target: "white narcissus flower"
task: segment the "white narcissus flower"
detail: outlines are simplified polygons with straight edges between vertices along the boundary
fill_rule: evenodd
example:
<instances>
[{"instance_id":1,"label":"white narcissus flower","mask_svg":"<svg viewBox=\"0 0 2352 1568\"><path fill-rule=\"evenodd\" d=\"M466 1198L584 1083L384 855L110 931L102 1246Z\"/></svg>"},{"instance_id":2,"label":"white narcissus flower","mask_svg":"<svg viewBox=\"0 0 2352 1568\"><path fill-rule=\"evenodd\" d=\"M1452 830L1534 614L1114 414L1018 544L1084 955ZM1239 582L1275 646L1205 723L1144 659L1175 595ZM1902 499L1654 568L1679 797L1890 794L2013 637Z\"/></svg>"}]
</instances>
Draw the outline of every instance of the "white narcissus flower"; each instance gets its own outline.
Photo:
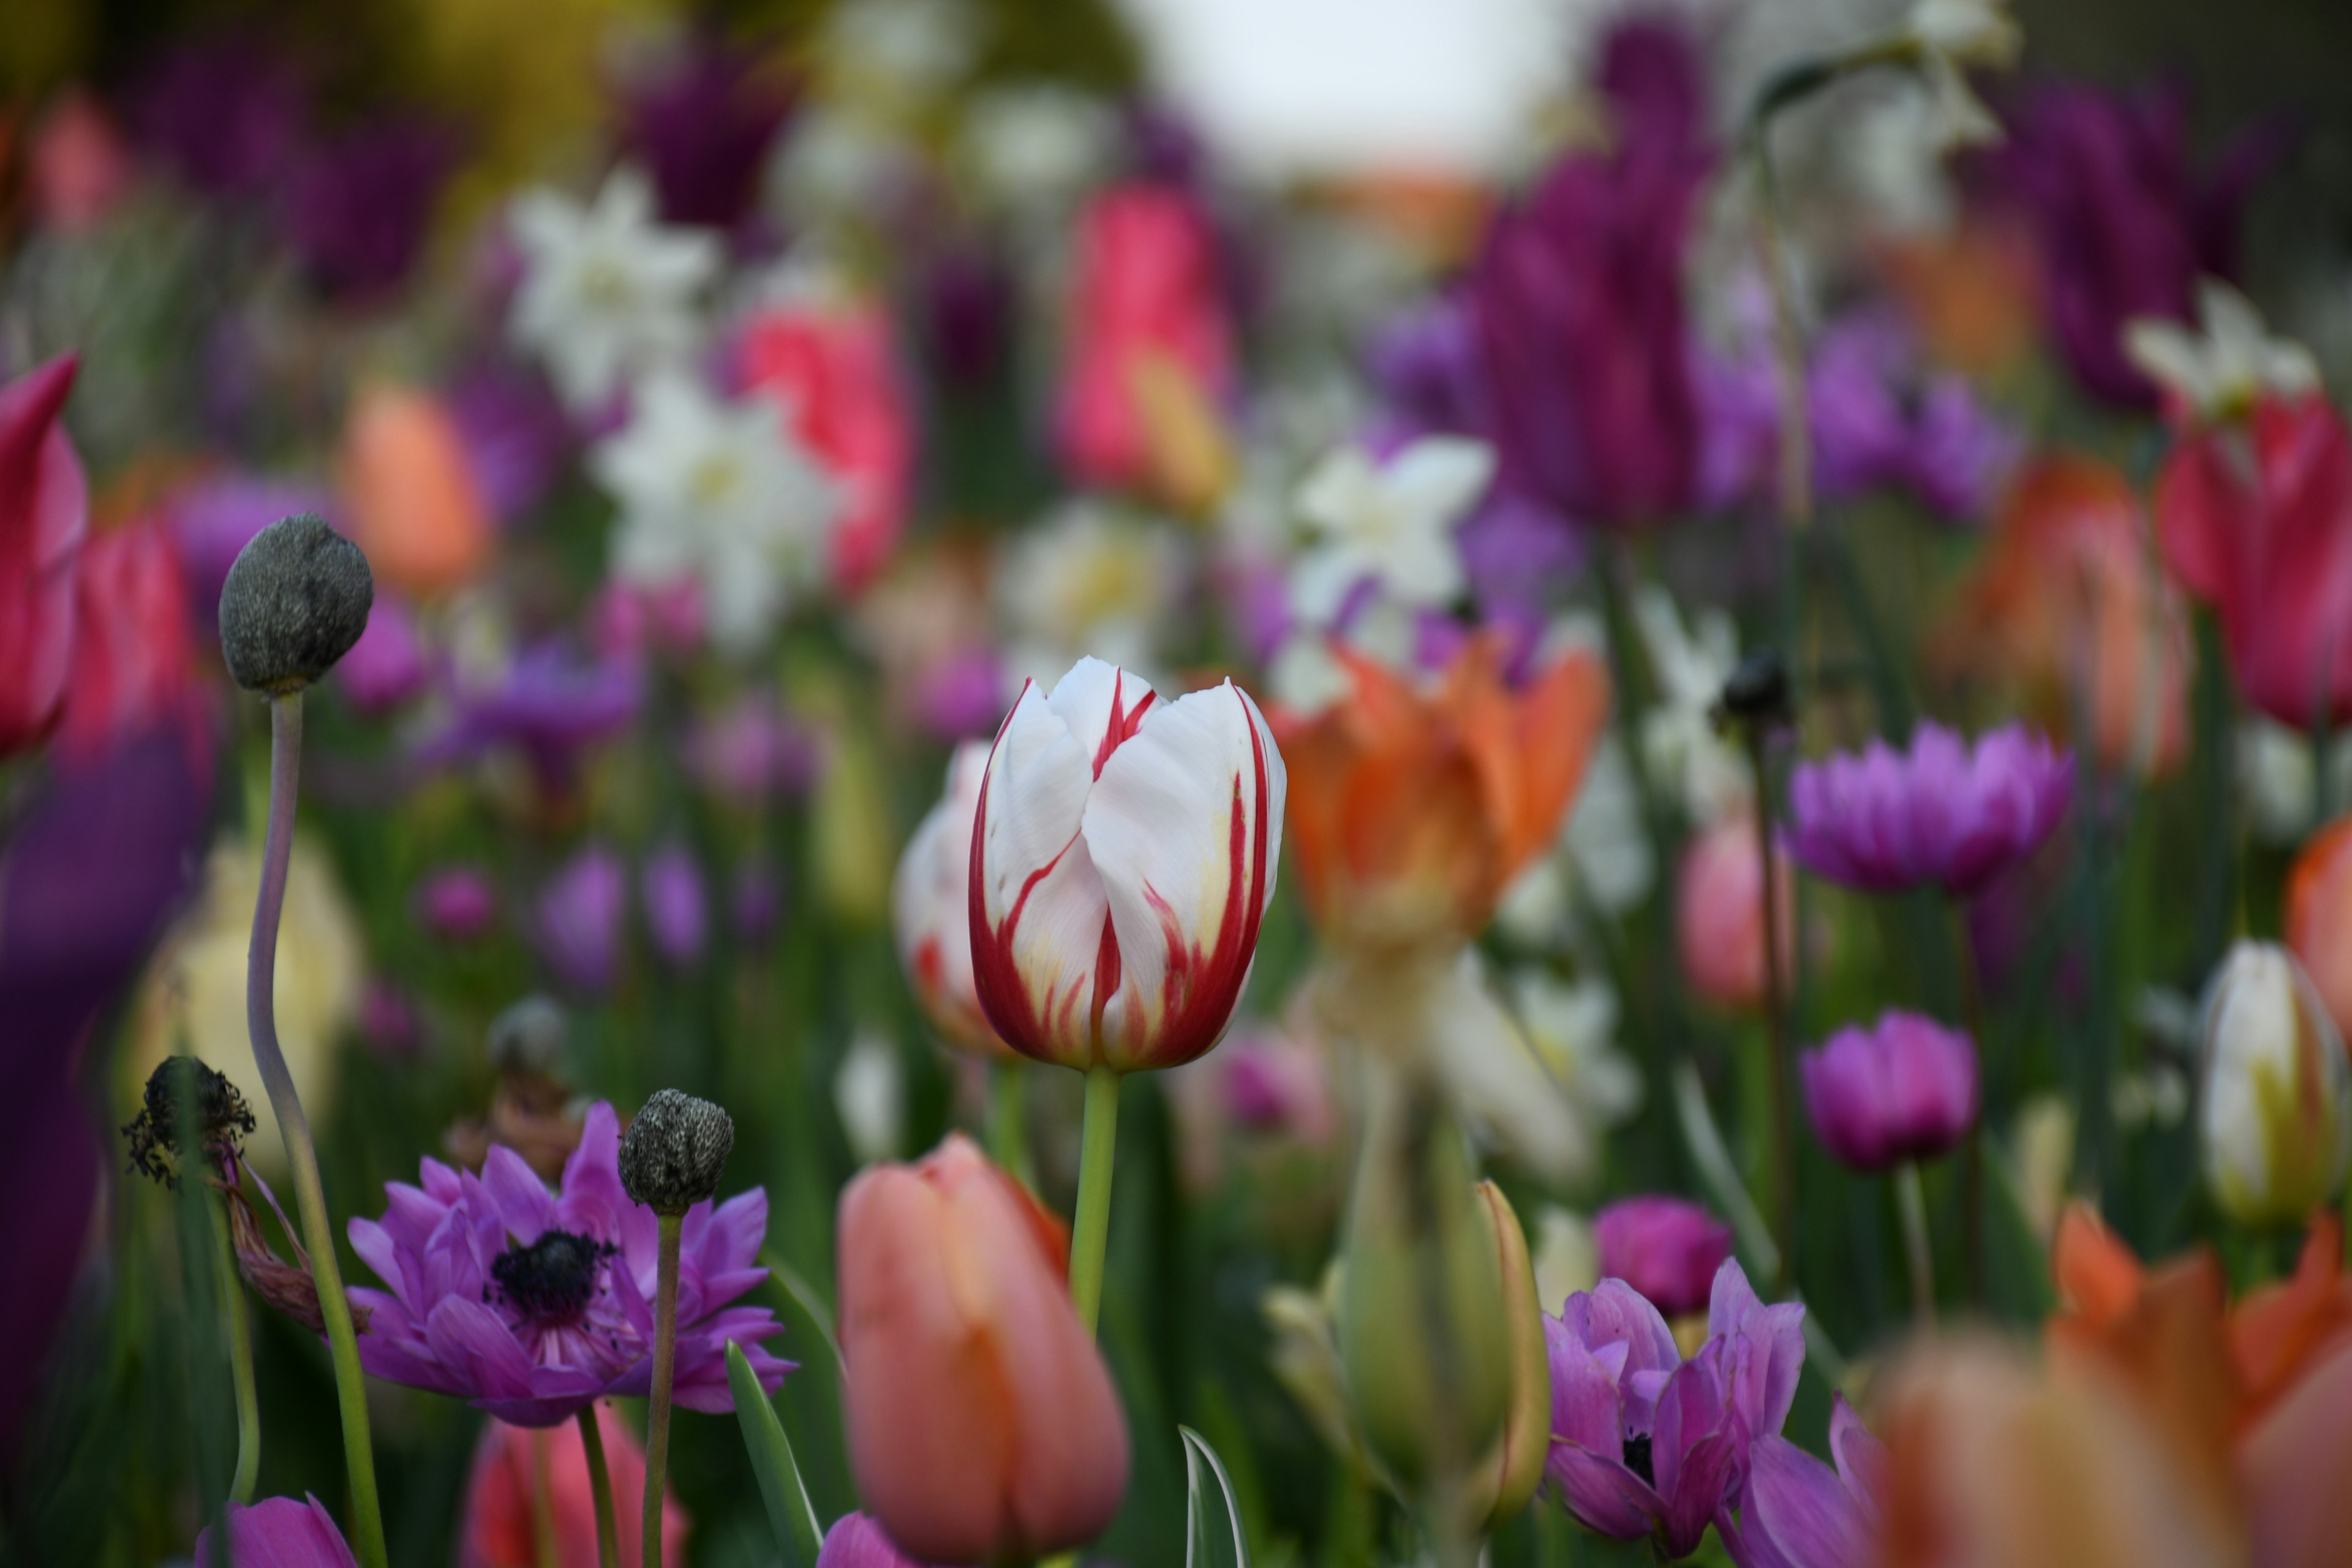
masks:
<instances>
[{"instance_id":1,"label":"white narcissus flower","mask_svg":"<svg viewBox=\"0 0 2352 1568\"><path fill-rule=\"evenodd\" d=\"M1230 682L1165 703L1133 674L1092 658L1080 659L1050 690L1030 681L996 737L976 817L970 934L977 992L996 1033L1023 1055L1082 1069L1100 1066L1120 1070L1172 1067L1202 1056L1222 1036L1247 977L1278 863L1287 778L1269 725L1249 697Z\"/></svg>"},{"instance_id":2,"label":"white narcissus flower","mask_svg":"<svg viewBox=\"0 0 2352 1568\"><path fill-rule=\"evenodd\" d=\"M1294 610L1318 626L1330 625L1357 584L1369 578L1379 584L1382 596L1405 605L1441 606L1461 595L1466 579L1454 536L1456 525L1490 483L1496 461L1490 446L1454 437L1431 437L1413 441L1380 465L1352 442L1333 449L1301 482L1297 507L1314 537L1294 567L1288 588Z\"/></svg>"},{"instance_id":3,"label":"white narcissus flower","mask_svg":"<svg viewBox=\"0 0 2352 1568\"><path fill-rule=\"evenodd\" d=\"M1717 608L1702 613L1688 633L1668 593L1654 584L1645 584L1636 595L1633 610L1660 694L1660 703L1643 715L1641 732L1644 762L1654 779L1679 791L1692 825L1703 827L1747 803L1752 789L1745 760L1717 730L1712 710L1739 658L1731 618Z\"/></svg>"},{"instance_id":4,"label":"white narcissus flower","mask_svg":"<svg viewBox=\"0 0 2352 1568\"><path fill-rule=\"evenodd\" d=\"M1427 1043L1430 1062L1444 1092L1468 1124L1531 1170L1557 1183L1577 1179L1591 1170L1597 1144L1564 1086L1552 1076L1530 1038L1502 1004L1475 948L1469 948L1423 988L1418 997L1420 1018L1407 1022Z\"/></svg>"},{"instance_id":5,"label":"white narcissus flower","mask_svg":"<svg viewBox=\"0 0 2352 1568\"><path fill-rule=\"evenodd\" d=\"M2314 985L2290 952L2276 944L2242 941L2230 951L2209 987L2204 1005L2199 1128L2208 1184L2223 1211L2241 1225L2290 1225L2334 1198L2352 1161L2352 1068L2347 1064L2344 1044Z\"/></svg>"},{"instance_id":6,"label":"white narcissus flower","mask_svg":"<svg viewBox=\"0 0 2352 1568\"><path fill-rule=\"evenodd\" d=\"M2000 125L1974 93L1964 74L1968 68L2006 68L2013 65L2022 47L2022 35L2005 0L1914 0L1906 29L1916 48L1919 69L1926 79L1937 124L1936 140L1944 150L2000 141Z\"/></svg>"},{"instance_id":7,"label":"white narcissus flower","mask_svg":"<svg viewBox=\"0 0 2352 1568\"><path fill-rule=\"evenodd\" d=\"M1073 200L1110 162L1117 132L1114 117L1100 98L1065 84L1043 81L992 89L977 97L966 111L960 146L982 189L1008 206L1026 210L1056 207Z\"/></svg>"},{"instance_id":8,"label":"white narcissus flower","mask_svg":"<svg viewBox=\"0 0 2352 1568\"><path fill-rule=\"evenodd\" d=\"M1517 1019L1540 1060L1591 1124L1603 1130L1622 1123L1640 1108L1644 1088L1637 1066L1614 1045L1621 1003L1607 979L1594 977L1566 984L1538 969L1526 969L1514 974L1511 990Z\"/></svg>"},{"instance_id":9,"label":"white narcissus flower","mask_svg":"<svg viewBox=\"0 0 2352 1568\"><path fill-rule=\"evenodd\" d=\"M1086 653L1131 670L1155 670L1160 640L1190 581L1189 561L1182 539L1173 524L1093 500L1076 500L1055 510L1041 525L1023 531L1003 559L994 582L998 605L1011 630L1009 661L1013 675L1042 679Z\"/></svg>"},{"instance_id":10,"label":"white narcissus flower","mask_svg":"<svg viewBox=\"0 0 2352 1568\"><path fill-rule=\"evenodd\" d=\"M824 558L827 533L839 510L839 494L815 461L791 443L772 406L759 400L727 404L683 375L663 373L640 386L628 426L598 446L590 458L591 471L618 501L620 516L611 554L614 574L630 581L658 584L689 578L698 584L713 642L734 654L753 649L798 588L814 578Z\"/></svg>"},{"instance_id":11,"label":"white narcissus flower","mask_svg":"<svg viewBox=\"0 0 2352 1568\"><path fill-rule=\"evenodd\" d=\"M636 374L682 363L698 346L703 333L694 298L718 276L722 258L716 236L656 222L652 188L641 171L625 166L610 174L593 204L585 206L550 188L537 188L517 197L510 210L511 230L527 268L509 324L515 339L541 356L561 395L576 410L602 405Z\"/></svg>"},{"instance_id":12,"label":"white narcissus flower","mask_svg":"<svg viewBox=\"0 0 2352 1568\"><path fill-rule=\"evenodd\" d=\"M2259 313L2244 296L2225 283L2209 278L2200 282L2198 330L2192 330L2168 320L2140 317L2125 328L2125 349L2132 363L2200 420L2223 419L2241 414L2263 393L2296 397L2315 391L2321 383L2316 363L2303 344L2269 335Z\"/></svg>"},{"instance_id":13,"label":"white narcissus flower","mask_svg":"<svg viewBox=\"0 0 2352 1568\"><path fill-rule=\"evenodd\" d=\"M1005 1057L1011 1054L989 1023L980 1003L973 976L969 896L972 827L992 749L987 742L969 739L959 745L949 767L945 796L924 816L900 858L892 888L893 920L899 956L914 993L947 1043L978 1055Z\"/></svg>"},{"instance_id":14,"label":"white narcissus flower","mask_svg":"<svg viewBox=\"0 0 2352 1568\"><path fill-rule=\"evenodd\" d=\"M833 1088L836 1111L853 1156L863 1163L893 1158L898 1152L904 1119L905 1079L896 1045L887 1035L868 1028L857 1032L836 1069Z\"/></svg>"}]
</instances>

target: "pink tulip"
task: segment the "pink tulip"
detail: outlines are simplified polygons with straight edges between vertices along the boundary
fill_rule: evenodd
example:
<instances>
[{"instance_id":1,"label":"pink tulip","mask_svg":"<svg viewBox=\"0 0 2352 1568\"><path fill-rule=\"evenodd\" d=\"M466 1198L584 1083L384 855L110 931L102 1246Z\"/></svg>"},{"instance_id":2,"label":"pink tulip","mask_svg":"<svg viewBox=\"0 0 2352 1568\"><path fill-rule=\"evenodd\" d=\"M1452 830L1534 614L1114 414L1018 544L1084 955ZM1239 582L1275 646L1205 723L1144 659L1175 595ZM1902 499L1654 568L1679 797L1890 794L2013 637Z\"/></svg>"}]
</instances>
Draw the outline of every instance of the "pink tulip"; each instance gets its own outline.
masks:
<instances>
[{"instance_id":1,"label":"pink tulip","mask_svg":"<svg viewBox=\"0 0 2352 1568\"><path fill-rule=\"evenodd\" d=\"M89 539L81 550L76 574L73 671L57 738L60 754L88 758L165 723L178 723L189 742L193 758L209 754L202 728L184 574L169 533L151 523L108 530Z\"/></svg>"},{"instance_id":2,"label":"pink tulip","mask_svg":"<svg viewBox=\"0 0 2352 1568\"><path fill-rule=\"evenodd\" d=\"M991 752L987 742L969 740L959 746L949 767L946 794L921 822L900 858L892 889L893 918L900 959L917 997L946 1043L983 1056L1011 1056L982 1008L973 972L970 909L972 827Z\"/></svg>"},{"instance_id":3,"label":"pink tulip","mask_svg":"<svg viewBox=\"0 0 2352 1568\"><path fill-rule=\"evenodd\" d=\"M952 1135L917 1165L878 1165L859 1175L842 1194L838 1225L839 1334L846 1377L846 1422L857 1489L873 1515L905 1554L929 1563L971 1563L1036 1558L1095 1538L1117 1512L1128 1477L1129 1434L1108 1370L1067 1296L1063 1228L961 1135Z\"/></svg>"},{"instance_id":4,"label":"pink tulip","mask_svg":"<svg viewBox=\"0 0 2352 1568\"><path fill-rule=\"evenodd\" d=\"M1706 1307L1717 1271L1732 1252L1733 1232L1698 1204L1667 1195L1651 1194L1624 1199L1602 1208L1594 1218L1592 1231L1601 1277L1622 1279L1667 1316L1677 1317Z\"/></svg>"},{"instance_id":5,"label":"pink tulip","mask_svg":"<svg viewBox=\"0 0 2352 1568\"><path fill-rule=\"evenodd\" d=\"M1693 991L1718 1005L1738 1009L1759 1007L1767 998L1761 868L1753 818L1742 812L1730 814L1689 840L1678 873L1677 935L1682 966ZM1784 985L1792 973L1794 914L1792 868L1786 851L1775 846L1780 963Z\"/></svg>"},{"instance_id":6,"label":"pink tulip","mask_svg":"<svg viewBox=\"0 0 2352 1568\"><path fill-rule=\"evenodd\" d=\"M538 1477L544 1466L546 1496L553 1529L553 1561L568 1564L597 1562L596 1515L585 1449L576 1420L541 1429L527 1429L491 1420L483 1430L469 1484L457 1558L458 1568L535 1568L542 1558L536 1532ZM608 1401L595 1406L616 1509L620 1568L641 1568L641 1542L637 1524L645 1487L645 1458L641 1444ZM682 1563L689 1523L674 1499L666 1497L663 1512L663 1561Z\"/></svg>"},{"instance_id":7,"label":"pink tulip","mask_svg":"<svg viewBox=\"0 0 2352 1568\"><path fill-rule=\"evenodd\" d=\"M0 758L26 749L43 740L60 714L73 645L77 563L88 525L88 490L81 465L59 421L79 363L68 354L0 388Z\"/></svg>"},{"instance_id":8,"label":"pink tulip","mask_svg":"<svg viewBox=\"0 0 2352 1568\"><path fill-rule=\"evenodd\" d=\"M1177 1066L1205 1054L1223 1034L1253 962L1262 917L1274 891L1286 795L1284 761L1255 703L1230 681L1165 704L1136 676L1091 658L1081 659L1050 692L1030 681L997 735L973 827L969 924L976 985L983 1010L1003 1040L1025 1056L1082 1069L1101 1065L1121 1071Z\"/></svg>"},{"instance_id":9,"label":"pink tulip","mask_svg":"<svg viewBox=\"0 0 2352 1568\"><path fill-rule=\"evenodd\" d=\"M230 1559L240 1568L357 1568L357 1560L325 1508L311 1495L301 1501L277 1496L249 1506L228 1503L225 1518L229 1551L222 1554L209 1528L199 1533L194 1558L200 1568L217 1568Z\"/></svg>"},{"instance_id":10,"label":"pink tulip","mask_svg":"<svg viewBox=\"0 0 2352 1568\"><path fill-rule=\"evenodd\" d=\"M853 1512L838 1518L825 1534L815 1568L921 1568L900 1552L877 1522L865 1513Z\"/></svg>"},{"instance_id":11,"label":"pink tulip","mask_svg":"<svg viewBox=\"0 0 2352 1568\"><path fill-rule=\"evenodd\" d=\"M778 402L796 441L814 453L847 497L844 515L832 535L833 581L845 592L856 592L887 562L899 535L913 481L916 445L911 409L896 362L888 316L869 300L809 304L763 312L749 324L739 344L739 367L746 386Z\"/></svg>"}]
</instances>

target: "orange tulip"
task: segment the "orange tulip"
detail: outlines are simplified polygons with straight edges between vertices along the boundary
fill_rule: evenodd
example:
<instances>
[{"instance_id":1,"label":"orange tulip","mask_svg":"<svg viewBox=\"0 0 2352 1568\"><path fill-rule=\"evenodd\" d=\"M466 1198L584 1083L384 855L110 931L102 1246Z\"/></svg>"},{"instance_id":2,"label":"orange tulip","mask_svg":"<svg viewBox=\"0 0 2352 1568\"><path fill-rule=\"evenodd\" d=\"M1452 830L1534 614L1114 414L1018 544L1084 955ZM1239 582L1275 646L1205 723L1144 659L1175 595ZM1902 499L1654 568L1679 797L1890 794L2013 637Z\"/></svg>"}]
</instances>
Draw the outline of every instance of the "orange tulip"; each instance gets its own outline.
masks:
<instances>
[{"instance_id":1,"label":"orange tulip","mask_svg":"<svg viewBox=\"0 0 2352 1568\"><path fill-rule=\"evenodd\" d=\"M1035 1557L1083 1543L1108 1527L1123 1496L1129 1468L1128 1429L1106 1366L1072 1306L1065 1281L1066 1237L1062 1226L961 1135L952 1135L918 1164L871 1167L844 1191L839 1215L840 1341L846 1371L846 1421L855 1475L866 1506L906 1554L928 1563L967 1563Z\"/></svg>"},{"instance_id":2,"label":"orange tulip","mask_svg":"<svg viewBox=\"0 0 2352 1568\"><path fill-rule=\"evenodd\" d=\"M2306 841L2291 868L2285 900L2284 932L2286 944L2304 966L2340 1033L2352 1039L2352 815L2332 822Z\"/></svg>"},{"instance_id":3,"label":"orange tulip","mask_svg":"<svg viewBox=\"0 0 2352 1568\"><path fill-rule=\"evenodd\" d=\"M457 1561L459 1568L533 1568L543 1560L538 1536L541 1496L553 1539L552 1561L568 1564L596 1562L596 1517L585 1450L576 1420L543 1429L525 1429L493 1420L483 1430L469 1484ZM646 1481L642 1446L609 1402L595 1406L619 1521L626 1522L618 1531L619 1568L640 1568L641 1542L636 1522ZM682 1562L689 1525L686 1514L670 1497L664 1503L663 1555L665 1562Z\"/></svg>"},{"instance_id":4,"label":"orange tulip","mask_svg":"<svg viewBox=\"0 0 2352 1568\"><path fill-rule=\"evenodd\" d=\"M358 391L346 421L339 475L352 536L366 553L376 578L416 598L467 582L479 571L492 544L488 512L453 418L433 396L416 389L378 383Z\"/></svg>"},{"instance_id":5,"label":"orange tulip","mask_svg":"<svg viewBox=\"0 0 2352 1568\"><path fill-rule=\"evenodd\" d=\"M1465 647L1430 691L1342 647L1333 649L1353 678L1352 694L1311 720L1276 714L1273 728L1290 773L1287 829L1312 914L1328 939L1372 943L1467 939L1486 924L1504 887L1551 842L1580 783L1610 708L1608 678L1595 656L1571 651L1515 691L1502 679L1498 647L1482 638Z\"/></svg>"},{"instance_id":6,"label":"orange tulip","mask_svg":"<svg viewBox=\"0 0 2352 1568\"><path fill-rule=\"evenodd\" d=\"M2054 732L2087 712L2091 744L2103 763L2154 774L2167 772L2185 755L2189 738L2186 699L2190 654L2182 605L2149 554L2140 508L2123 472L2098 458L2062 452L2032 461L2019 474L1995 527L1990 549L1958 614L1939 638L1938 660L1965 672L1985 665L2022 689L2037 718Z\"/></svg>"}]
</instances>

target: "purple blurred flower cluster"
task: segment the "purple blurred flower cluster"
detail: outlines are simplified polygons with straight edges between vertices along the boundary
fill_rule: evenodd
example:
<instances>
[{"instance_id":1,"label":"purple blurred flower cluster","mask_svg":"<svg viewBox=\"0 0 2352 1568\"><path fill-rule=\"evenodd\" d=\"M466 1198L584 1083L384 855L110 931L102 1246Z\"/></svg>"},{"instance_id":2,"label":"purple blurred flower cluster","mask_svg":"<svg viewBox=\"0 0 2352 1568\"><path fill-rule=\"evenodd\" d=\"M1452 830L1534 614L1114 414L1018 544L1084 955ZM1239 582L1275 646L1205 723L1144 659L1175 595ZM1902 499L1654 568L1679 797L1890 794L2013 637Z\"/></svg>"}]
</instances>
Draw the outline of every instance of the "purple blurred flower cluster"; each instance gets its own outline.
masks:
<instances>
[{"instance_id":1,"label":"purple blurred flower cluster","mask_svg":"<svg viewBox=\"0 0 2352 1568\"><path fill-rule=\"evenodd\" d=\"M1725 1261L1714 1279L1706 1342L1685 1361L1657 1307L1622 1279L1606 1279L1593 1290L1570 1296L1559 1317L1545 1320L1552 1384L1551 1440L1546 1482L1577 1519L1603 1535L1625 1541L1656 1536L1669 1557L1678 1559L1695 1551L1711 1522L1739 1505L1747 1489L1752 1445L1780 1431L1794 1398L1804 1355L1801 1304L1763 1305L1736 1261Z\"/></svg>"},{"instance_id":2,"label":"purple blurred flower cluster","mask_svg":"<svg viewBox=\"0 0 2352 1568\"><path fill-rule=\"evenodd\" d=\"M1861 754L1842 753L1795 767L1790 782L1790 823L1784 837L1790 854L1803 866L1831 881L1865 891L1885 892L1934 883L1956 897L1970 898L2032 855L2059 825L2073 796L2074 759L2019 723L1980 736L1972 746L1945 726L1923 722L1905 752L1876 740Z\"/></svg>"},{"instance_id":3,"label":"purple blurred flower cluster","mask_svg":"<svg viewBox=\"0 0 2352 1568\"><path fill-rule=\"evenodd\" d=\"M352 1248L390 1289L352 1288L352 1299L372 1313L359 1348L366 1370L387 1380L463 1397L510 1425L547 1427L606 1395L645 1395L650 1387L657 1237L655 1212L626 1198L618 1175L619 1123L612 1106L602 1101L589 1109L580 1146L566 1162L559 1192L551 1194L517 1153L494 1145L479 1176L424 1160L419 1186L390 1183L383 1220L352 1219L348 1227ZM767 1198L758 1188L714 1207L706 1200L685 1215L680 1253L675 1399L686 1408L720 1413L732 1407L724 1369L727 1342L741 1344L763 1386L772 1393L791 1368L759 1345L782 1328L766 1308L728 1306L766 1277L756 1259L767 1228Z\"/></svg>"},{"instance_id":4,"label":"purple blurred flower cluster","mask_svg":"<svg viewBox=\"0 0 2352 1568\"><path fill-rule=\"evenodd\" d=\"M1825 1148L1843 1164L1865 1172L1884 1171L1902 1163L1936 1158L1954 1148L1976 1121L1979 1090L1978 1052L1969 1036L1914 1013L1890 1010L1874 1027L1848 1026L1799 1060L1803 1093L1811 1121Z\"/></svg>"}]
</instances>

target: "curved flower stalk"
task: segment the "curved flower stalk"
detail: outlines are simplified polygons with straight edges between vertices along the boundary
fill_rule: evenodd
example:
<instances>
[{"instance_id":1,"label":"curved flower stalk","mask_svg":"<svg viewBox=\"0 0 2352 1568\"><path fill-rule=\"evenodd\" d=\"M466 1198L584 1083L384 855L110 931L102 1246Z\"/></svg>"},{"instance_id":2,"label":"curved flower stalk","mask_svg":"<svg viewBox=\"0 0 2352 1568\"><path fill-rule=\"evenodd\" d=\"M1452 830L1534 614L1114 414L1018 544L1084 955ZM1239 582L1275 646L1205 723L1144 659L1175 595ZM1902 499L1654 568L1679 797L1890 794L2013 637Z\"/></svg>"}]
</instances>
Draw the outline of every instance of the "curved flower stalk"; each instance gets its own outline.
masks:
<instances>
[{"instance_id":1,"label":"curved flower stalk","mask_svg":"<svg viewBox=\"0 0 2352 1568\"><path fill-rule=\"evenodd\" d=\"M387 1184L389 1205L382 1221L353 1219L348 1226L352 1247L389 1289L353 1288L352 1298L373 1312L361 1359L373 1375L465 1398L509 1425L537 1427L558 1424L604 1395L646 1395L651 1382L658 1236L655 1211L627 1199L619 1174L620 1126L611 1105L591 1107L582 1140L552 1195L513 1151L494 1146L479 1176L424 1160L419 1185ZM709 1413L732 1409L724 1361L727 1342L740 1342L771 1394L793 1367L757 1345L782 1330L768 1309L728 1305L766 1277L755 1261L766 1231L767 1196L756 1188L714 1207L701 1203L687 1213L681 1230L676 1402Z\"/></svg>"}]
</instances>

